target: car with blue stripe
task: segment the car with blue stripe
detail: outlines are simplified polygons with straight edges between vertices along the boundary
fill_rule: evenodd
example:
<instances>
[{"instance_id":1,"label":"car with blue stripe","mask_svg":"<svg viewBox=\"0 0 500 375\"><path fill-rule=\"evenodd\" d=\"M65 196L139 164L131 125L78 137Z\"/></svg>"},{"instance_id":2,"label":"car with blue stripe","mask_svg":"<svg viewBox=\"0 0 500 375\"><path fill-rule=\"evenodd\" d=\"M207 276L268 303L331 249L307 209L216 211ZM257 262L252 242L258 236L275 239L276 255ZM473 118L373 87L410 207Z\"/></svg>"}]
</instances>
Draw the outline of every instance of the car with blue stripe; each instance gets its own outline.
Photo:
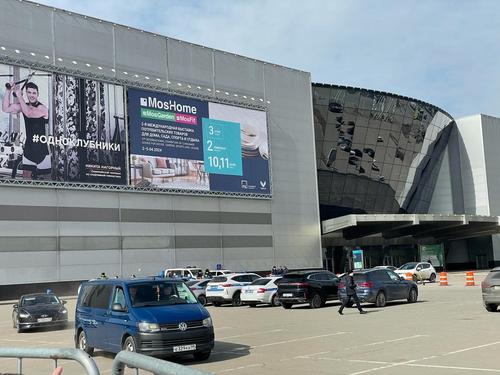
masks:
<instances>
[{"instance_id":1,"label":"car with blue stripe","mask_svg":"<svg viewBox=\"0 0 500 375\"><path fill-rule=\"evenodd\" d=\"M277 298L277 293L278 287L276 282L282 278L281 276L274 276L272 277L267 277L258 279L253 282L249 285L243 287L241 291L241 299L242 303L254 307L258 304L268 304L272 306L279 306L280 304Z\"/></svg>"},{"instance_id":2,"label":"car with blue stripe","mask_svg":"<svg viewBox=\"0 0 500 375\"><path fill-rule=\"evenodd\" d=\"M214 277L207 285L206 292L207 301L212 303L216 308L224 303L230 303L234 306L239 306L242 304L241 299L241 289L245 286L250 284L261 277L259 275L252 273L235 273L227 275Z\"/></svg>"}]
</instances>

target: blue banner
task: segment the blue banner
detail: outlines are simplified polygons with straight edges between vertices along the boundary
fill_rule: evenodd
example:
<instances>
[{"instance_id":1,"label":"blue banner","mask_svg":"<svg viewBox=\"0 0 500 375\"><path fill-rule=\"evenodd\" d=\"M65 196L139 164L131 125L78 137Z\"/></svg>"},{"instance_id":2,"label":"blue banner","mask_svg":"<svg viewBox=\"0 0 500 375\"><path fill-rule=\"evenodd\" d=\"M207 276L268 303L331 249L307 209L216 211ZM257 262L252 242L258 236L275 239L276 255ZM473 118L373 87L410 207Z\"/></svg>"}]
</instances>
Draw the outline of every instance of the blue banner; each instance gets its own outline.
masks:
<instances>
[{"instance_id":1,"label":"blue banner","mask_svg":"<svg viewBox=\"0 0 500 375\"><path fill-rule=\"evenodd\" d=\"M145 187L150 186L167 189L180 189L196 191L209 191L270 195L268 138L266 112L144 90L128 88L128 101L130 153L130 173L132 185Z\"/></svg>"}]
</instances>

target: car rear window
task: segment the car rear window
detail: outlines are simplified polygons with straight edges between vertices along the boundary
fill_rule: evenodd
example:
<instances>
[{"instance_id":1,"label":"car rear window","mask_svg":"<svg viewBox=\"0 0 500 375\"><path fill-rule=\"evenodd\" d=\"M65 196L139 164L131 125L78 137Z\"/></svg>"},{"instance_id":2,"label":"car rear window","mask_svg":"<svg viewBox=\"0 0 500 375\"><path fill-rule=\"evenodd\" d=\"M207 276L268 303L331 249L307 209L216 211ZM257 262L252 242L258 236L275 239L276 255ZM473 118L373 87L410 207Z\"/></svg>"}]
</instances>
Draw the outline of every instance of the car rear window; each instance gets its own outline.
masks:
<instances>
[{"instance_id":1,"label":"car rear window","mask_svg":"<svg viewBox=\"0 0 500 375\"><path fill-rule=\"evenodd\" d=\"M303 281L305 277L304 275L299 275L287 274L279 281L280 285L282 283L294 283Z\"/></svg>"},{"instance_id":2,"label":"car rear window","mask_svg":"<svg viewBox=\"0 0 500 375\"><path fill-rule=\"evenodd\" d=\"M258 279L252 282L250 285L265 285L272 279L266 278L261 278L259 279Z\"/></svg>"},{"instance_id":3,"label":"car rear window","mask_svg":"<svg viewBox=\"0 0 500 375\"><path fill-rule=\"evenodd\" d=\"M227 281L227 277L219 276L218 277L214 277L210 282L217 283L225 282Z\"/></svg>"},{"instance_id":4,"label":"car rear window","mask_svg":"<svg viewBox=\"0 0 500 375\"><path fill-rule=\"evenodd\" d=\"M367 278L367 275L365 274L354 274L353 277L355 283L366 282Z\"/></svg>"},{"instance_id":5,"label":"car rear window","mask_svg":"<svg viewBox=\"0 0 500 375\"><path fill-rule=\"evenodd\" d=\"M189 286L191 286L199 282L198 280L192 280L185 283Z\"/></svg>"},{"instance_id":6,"label":"car rear window","mask_svg":"<svg viewBox=\"0 0 500 375\"><path fill-rule=\"evenodd\" d=\"M493 270L488 274L488 278L493 279L500 279L500 270Z\"/></svg>"}]
</instances>

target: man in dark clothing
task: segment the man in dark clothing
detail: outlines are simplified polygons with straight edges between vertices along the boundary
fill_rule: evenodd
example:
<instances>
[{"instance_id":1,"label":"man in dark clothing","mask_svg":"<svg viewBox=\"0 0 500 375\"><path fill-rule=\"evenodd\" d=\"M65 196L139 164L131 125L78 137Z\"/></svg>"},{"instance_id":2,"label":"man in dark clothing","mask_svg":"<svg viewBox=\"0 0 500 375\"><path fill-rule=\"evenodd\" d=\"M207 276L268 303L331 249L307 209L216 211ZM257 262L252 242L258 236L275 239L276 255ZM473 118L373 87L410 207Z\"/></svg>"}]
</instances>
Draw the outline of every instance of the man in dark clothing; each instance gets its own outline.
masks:
<instances>
[{"instance_id":1,"label":"man in dark clothing","mask_svg":"<svg viewBox=\"0 0 500 375\"><path fill-rule=\"evenodd\" d=\"M351 300L355 303L361 315L367 313L361 307L359 299L356 293L356 285L353 278L353 272L354 271L350 270L345 277L346 293L346 298L342 302L342 304L338 311L339 315L343 315L343 309L348 305Z\"/></svg>"}]
</instances>

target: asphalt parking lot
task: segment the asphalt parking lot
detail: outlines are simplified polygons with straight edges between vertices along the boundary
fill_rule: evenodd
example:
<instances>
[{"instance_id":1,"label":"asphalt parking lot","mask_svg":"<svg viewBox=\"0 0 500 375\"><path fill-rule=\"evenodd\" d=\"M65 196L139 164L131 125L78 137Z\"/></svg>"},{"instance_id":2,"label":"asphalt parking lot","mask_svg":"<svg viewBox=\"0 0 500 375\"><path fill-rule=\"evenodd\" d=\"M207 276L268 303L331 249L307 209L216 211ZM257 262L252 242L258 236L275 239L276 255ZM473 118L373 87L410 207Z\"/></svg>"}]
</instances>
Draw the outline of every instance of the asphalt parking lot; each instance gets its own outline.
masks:
<instances>
[{"instance_id":1,"label":"asphalt parking lot","mask_svg":"<svg viewBox=\"0 0 500 375\"><path fill-rule=\"evenodd\" d=\"M343 317L337 313L338 303L328 303L325 308L313 310L304 305L288 310L278 307L208 307L214 321L216 336L216 345L209 360L204 362L195 362L189 357L177 359L178 363L216 374L380 374L467 374L500 373L500 362L496 359L500 348L500 312L490 314L483 308L479 284L486 273L476 274L476 287L465 287L465 273L449 274L449 287L440 287L437 283L419 286L419 300L417 304L389 303L384 309L366 305L367 315L359 315L355 308L346 309ZM11 317L12 305L0 305L0 347L73 347L73 330L37 331L18 334L12 327ZM25 360L23 366L25 374L50 374L53 361ZM110 373L113 355L97 351L94 357L102 374ZM61 361L64 367L64 375L84 374L84 370L75 362ZM0 358L0 372L16 372L16 360ZM69 311L74 314L75 300L71 298L68 302ZM126 373L135 373L128 369Z\"/></svg>"}]
</instances>

